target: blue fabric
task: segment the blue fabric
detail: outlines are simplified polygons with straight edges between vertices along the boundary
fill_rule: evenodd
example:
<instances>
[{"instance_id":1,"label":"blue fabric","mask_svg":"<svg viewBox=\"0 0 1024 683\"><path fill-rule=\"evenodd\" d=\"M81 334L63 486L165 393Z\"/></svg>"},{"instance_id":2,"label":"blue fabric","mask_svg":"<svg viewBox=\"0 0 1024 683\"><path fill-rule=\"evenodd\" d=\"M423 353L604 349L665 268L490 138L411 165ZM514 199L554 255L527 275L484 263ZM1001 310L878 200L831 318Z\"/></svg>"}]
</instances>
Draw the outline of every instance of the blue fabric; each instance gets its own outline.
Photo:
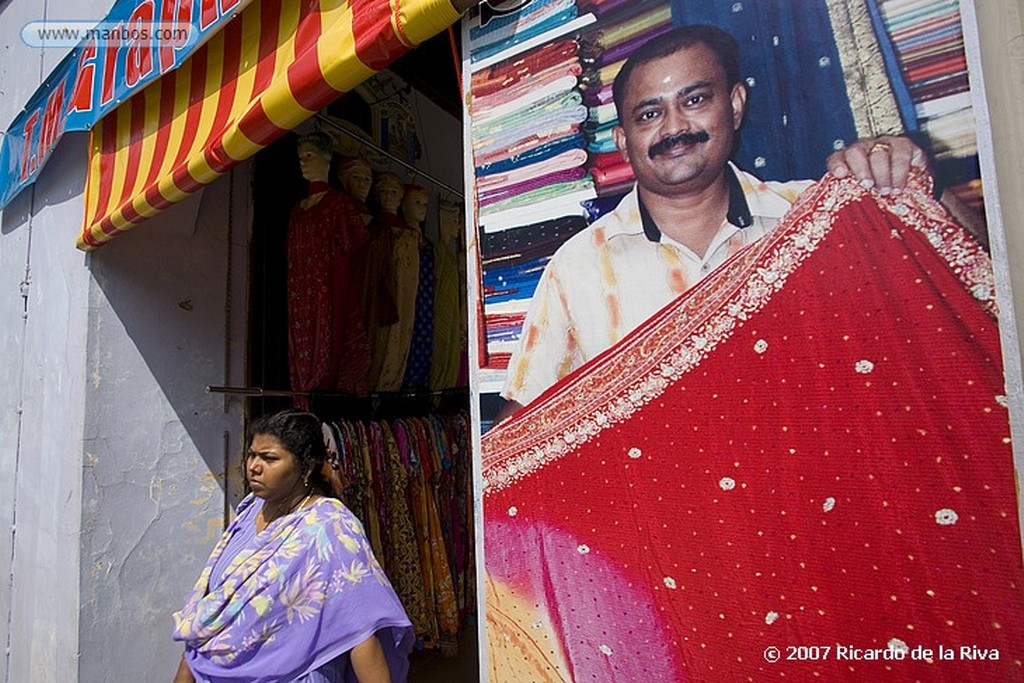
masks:
<instances>
[{"instance_id":1,"label":"blue fabric","mask_svg":"<svg viewBox=\"0 0 1024 683\"><path fill-rule=\"evenodd\" d=\"M825 173L825 161L838 145L851 143L858 138L846 90L842 68L826 4L822 1L732 0L671 0L673 25L713 24L729 32L740 44L740 75L748 84L747 110L739 147L734 157L738 165L766 179L781 180L816 178Z\"/></svg>"},{"instance_id":2,"label":"blue fabric","mask_svg":"<svg viewBox=\"0 0 1024 683\"><path fill-rule=\"evenodd\" d=\"M419 282L415 302L415 314L412 337L402 387L406 389L415 389L426 388L429 384L434 337L434 320L435 280L433 244L425 242L420 246L419 271Z\"/></svg>"},{"instance_id":3,"label":"blue fabric","mask_svg":"<svg viewBox=\"0 0 1024 683\"><path fill-rule=\"evenodd\" d=\"M581 134L574 134L552 141L521 154L514 155L506 159L476 167L475 171L478 177L508 171L551 158L568 150L585 147L585 140Z\"/></svg>"},{"instance_id":4,"label":"blue fabric","mask_svg":"<svg viewBox=\"0 0 1024 683\"><path fill-rule=\"evenodd\" d=\"M514 300L527 300L531 299L538 284L543 270L550 258L545 257L527 261L506 267L499 268L491 267L487 268L483 275L483 283L486 303L496 303Z\"/></svg>"}]
</instances>

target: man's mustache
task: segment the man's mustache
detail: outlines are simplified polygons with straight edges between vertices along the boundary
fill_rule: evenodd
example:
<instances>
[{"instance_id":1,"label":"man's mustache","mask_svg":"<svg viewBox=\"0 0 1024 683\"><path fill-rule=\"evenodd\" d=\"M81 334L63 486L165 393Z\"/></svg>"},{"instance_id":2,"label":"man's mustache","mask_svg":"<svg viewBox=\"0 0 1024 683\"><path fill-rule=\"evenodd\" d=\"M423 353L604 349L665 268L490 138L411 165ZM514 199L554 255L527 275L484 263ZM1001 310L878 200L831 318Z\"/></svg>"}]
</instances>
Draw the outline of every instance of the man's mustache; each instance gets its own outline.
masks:
<instances>
[{"instance_id":1,"label":"man's mustache","mask_svg":"<svg viewBox=\"0 0 1024 683\"><path fill-rule=\"evenodd\" d=\"M710 140L710 135L705 131L700 131L696 132L681 132L670 136L658 141L651 146L648 151L648 155L650 159L678 145L688 145L706 142Z\"/></svg>"}]
</instances>

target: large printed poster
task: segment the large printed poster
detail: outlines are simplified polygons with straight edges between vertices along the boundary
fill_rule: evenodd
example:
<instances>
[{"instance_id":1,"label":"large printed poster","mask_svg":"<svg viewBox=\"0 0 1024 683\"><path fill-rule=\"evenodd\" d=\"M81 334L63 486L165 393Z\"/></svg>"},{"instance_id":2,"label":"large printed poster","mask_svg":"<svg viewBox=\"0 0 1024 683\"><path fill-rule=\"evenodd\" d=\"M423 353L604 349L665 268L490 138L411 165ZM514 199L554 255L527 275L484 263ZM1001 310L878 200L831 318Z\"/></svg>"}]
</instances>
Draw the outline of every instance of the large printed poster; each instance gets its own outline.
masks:
<instances>
[{"instance_id":1,"label":"large printed poster","mask_svg":"<svg viewBox=\"0 0 1024 683\"><path fill-rule=\"evenodd\" d=\"M1010 680L1021 676L1024 641L1020 529L995 295L959 2L945 0L674 0L530 0L483 7L465 21L464 40L478 268L478 381L481 417L488 660L491 681L881 680Z\"/></svg>"}]
</instances>

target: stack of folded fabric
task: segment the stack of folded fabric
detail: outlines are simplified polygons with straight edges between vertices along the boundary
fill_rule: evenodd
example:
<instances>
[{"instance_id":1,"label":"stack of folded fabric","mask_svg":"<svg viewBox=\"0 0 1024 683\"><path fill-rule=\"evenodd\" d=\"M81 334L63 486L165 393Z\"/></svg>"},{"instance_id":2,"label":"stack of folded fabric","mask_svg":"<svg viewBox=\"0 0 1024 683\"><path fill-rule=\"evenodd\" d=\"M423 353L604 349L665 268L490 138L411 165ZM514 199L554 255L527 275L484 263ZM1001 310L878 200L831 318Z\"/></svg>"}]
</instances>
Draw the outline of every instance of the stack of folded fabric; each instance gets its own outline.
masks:
<instances>
[{"instance_id":1,"label":"stack of folded fabric","mask_svg":"<svg viewBox=\"0 0 1024 683\"><path fill-rule=\"evenodd\" d=\"M882 0L879 4L884 23L898 55L902 72L914 102L919 126L928 135L937 164L937 172L966 203L978 207L983 201L977 161L977 146L962 28L958 0Z\"/></svg>"},{"instance_id":2,"label":"stack of folded fabric","mask_svg":"<svg viewBox=\"0 0 1024 683\"><path fill-rule=\"evenodd\" d=\"M478 222L481 232L486 367L503 368L520 335L523 319L543 269L553 252L569 236L586 225L587 212L582 203L595 197L594 183L585 166L588 155L583 127L590 113L578 85L582 70L579 39L561 25L578 16L575 0L535 0L518 12L494 18L470 29L469 53L476 65L470 79L471 142L475 171ZM539 37L537 46L523 42Z\"/></svg>"},{"instance_id":3,"label":"stack of folded fabric","mask_svg":"<svg viewBox=\"0 0 1024 683\"><path fill-rule=\"evenodd\" d=\"M556 249L570 237L589 225L584 216L568 216L563 218L509 230L483 235L480 244L483 271L483 291L485 306L484 325L487 343L488 367L505 368L519 338L528 303L534 292L545 266Z\"/></svg>"},{"instance_id":4,"label":"stack of folded fabric","mask_svg":"<svg viewBox=\"0 0 1024 683\"><path fill-rule=\"evenodd\" d=\"M629 54L643 43L671 29L671 9L668 4L626 3L621 0L587 0L586 9L600 16L600 27L588 30L581 35L581 57L588 70L583 79L586 86L584 98L589 110L586 127L590 157L588 167L599 196L618 196L629 190L634 180L632 169L617 150L612 135L612 128L619 123L612 96L612 82Z\"/></svg>"},{"instance_id":5,"label":"stack of folded fabric","mask_svg":"<svg viewBox=\"0 0 1024 683\"><path fill-rule=\"evenodd\" d=\"M583 215L579 202L594 197L593 184L583 167L587 157L582 127L588 113L577 86L582 69L578 57L579 43L574 39L565 37L476 72L472 77L472 119L471 134L476 178L479 221L486 233L509 229L567 215Z\"/></svg>"},{"instance_id":6,"label":"stack of folded fabric","mask_svg":"<svg viewBox=\"0 0 1024 683\"><path fill-rule=\"evenodd\" d=\"M488 19L480 25L470 27L470 62L477 62L499 54L535 37L557 28L574 19L578 14L576 0L532 0L518 11Z\"/></svg>"}]
</instances>

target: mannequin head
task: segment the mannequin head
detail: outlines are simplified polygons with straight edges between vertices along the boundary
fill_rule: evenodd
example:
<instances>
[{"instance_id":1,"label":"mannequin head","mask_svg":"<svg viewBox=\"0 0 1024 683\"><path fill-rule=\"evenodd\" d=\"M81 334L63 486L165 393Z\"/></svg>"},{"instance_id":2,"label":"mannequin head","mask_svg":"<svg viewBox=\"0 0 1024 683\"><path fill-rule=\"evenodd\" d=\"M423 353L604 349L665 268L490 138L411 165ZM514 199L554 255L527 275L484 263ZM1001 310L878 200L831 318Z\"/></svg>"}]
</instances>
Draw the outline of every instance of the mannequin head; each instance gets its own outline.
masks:
<instances>
[{"instance_id":1,"label":"mannequin head","mask_svg":"<svg viewBox=\"0 0 1024 683\"><path fill-rule=\"evenodd\" d=\"M297 147L300 169L304 178L308 181L327 181L333 152L333 143L329 136L321 132L315 132L300 137L297 143Z\"/></svg>"},{"instance_id":2,"label":"mannequin head","mask_svg":"<svg viewBox=\"0 0 1024 683\"><path fill-rule=\"evenodd\" d=\"M342 186L349 195L362 202L366 201L373 183L373 173L369 162L360 157L344 157L338 168L337 176Z\"/></svg>"},{"instance_id":3,"label":"mannequin head","mask_svg":"<svg viewBox=\"0 0 1024 683\"><path fill-rule=\"evenodd\" d=\"M394 174L389 172L385 172L378 175L375 186L374 193L374 197L381 210L390 213L397 213L402 201L404 190L403 182Z\"/></svg>"},{"instance_id":4,"label":"mannequin head","mask_svg":"<svg viewBox=\"0 0 1024 683\"><path fill-rule=\"evenodd\" d=\"M404 193L401 205L401 214L407 224L414 227L419 227L426 218L429 202L429 195L424 187L417 185L406 185L404 189Z\"/></svg>"},{"instance_id":5,"label":"mannequin head","mask_svg":"<svg viewBox=\"0 0 1024 683\"><path fill-rule=\"evenodd\" d=\"M463 218L461 208L456 205L448 204L444 204L440 212L439 229L439 236L442 241L453 245L460 243L462 233L464 229Z\"/></svg>"}]
</instances>

